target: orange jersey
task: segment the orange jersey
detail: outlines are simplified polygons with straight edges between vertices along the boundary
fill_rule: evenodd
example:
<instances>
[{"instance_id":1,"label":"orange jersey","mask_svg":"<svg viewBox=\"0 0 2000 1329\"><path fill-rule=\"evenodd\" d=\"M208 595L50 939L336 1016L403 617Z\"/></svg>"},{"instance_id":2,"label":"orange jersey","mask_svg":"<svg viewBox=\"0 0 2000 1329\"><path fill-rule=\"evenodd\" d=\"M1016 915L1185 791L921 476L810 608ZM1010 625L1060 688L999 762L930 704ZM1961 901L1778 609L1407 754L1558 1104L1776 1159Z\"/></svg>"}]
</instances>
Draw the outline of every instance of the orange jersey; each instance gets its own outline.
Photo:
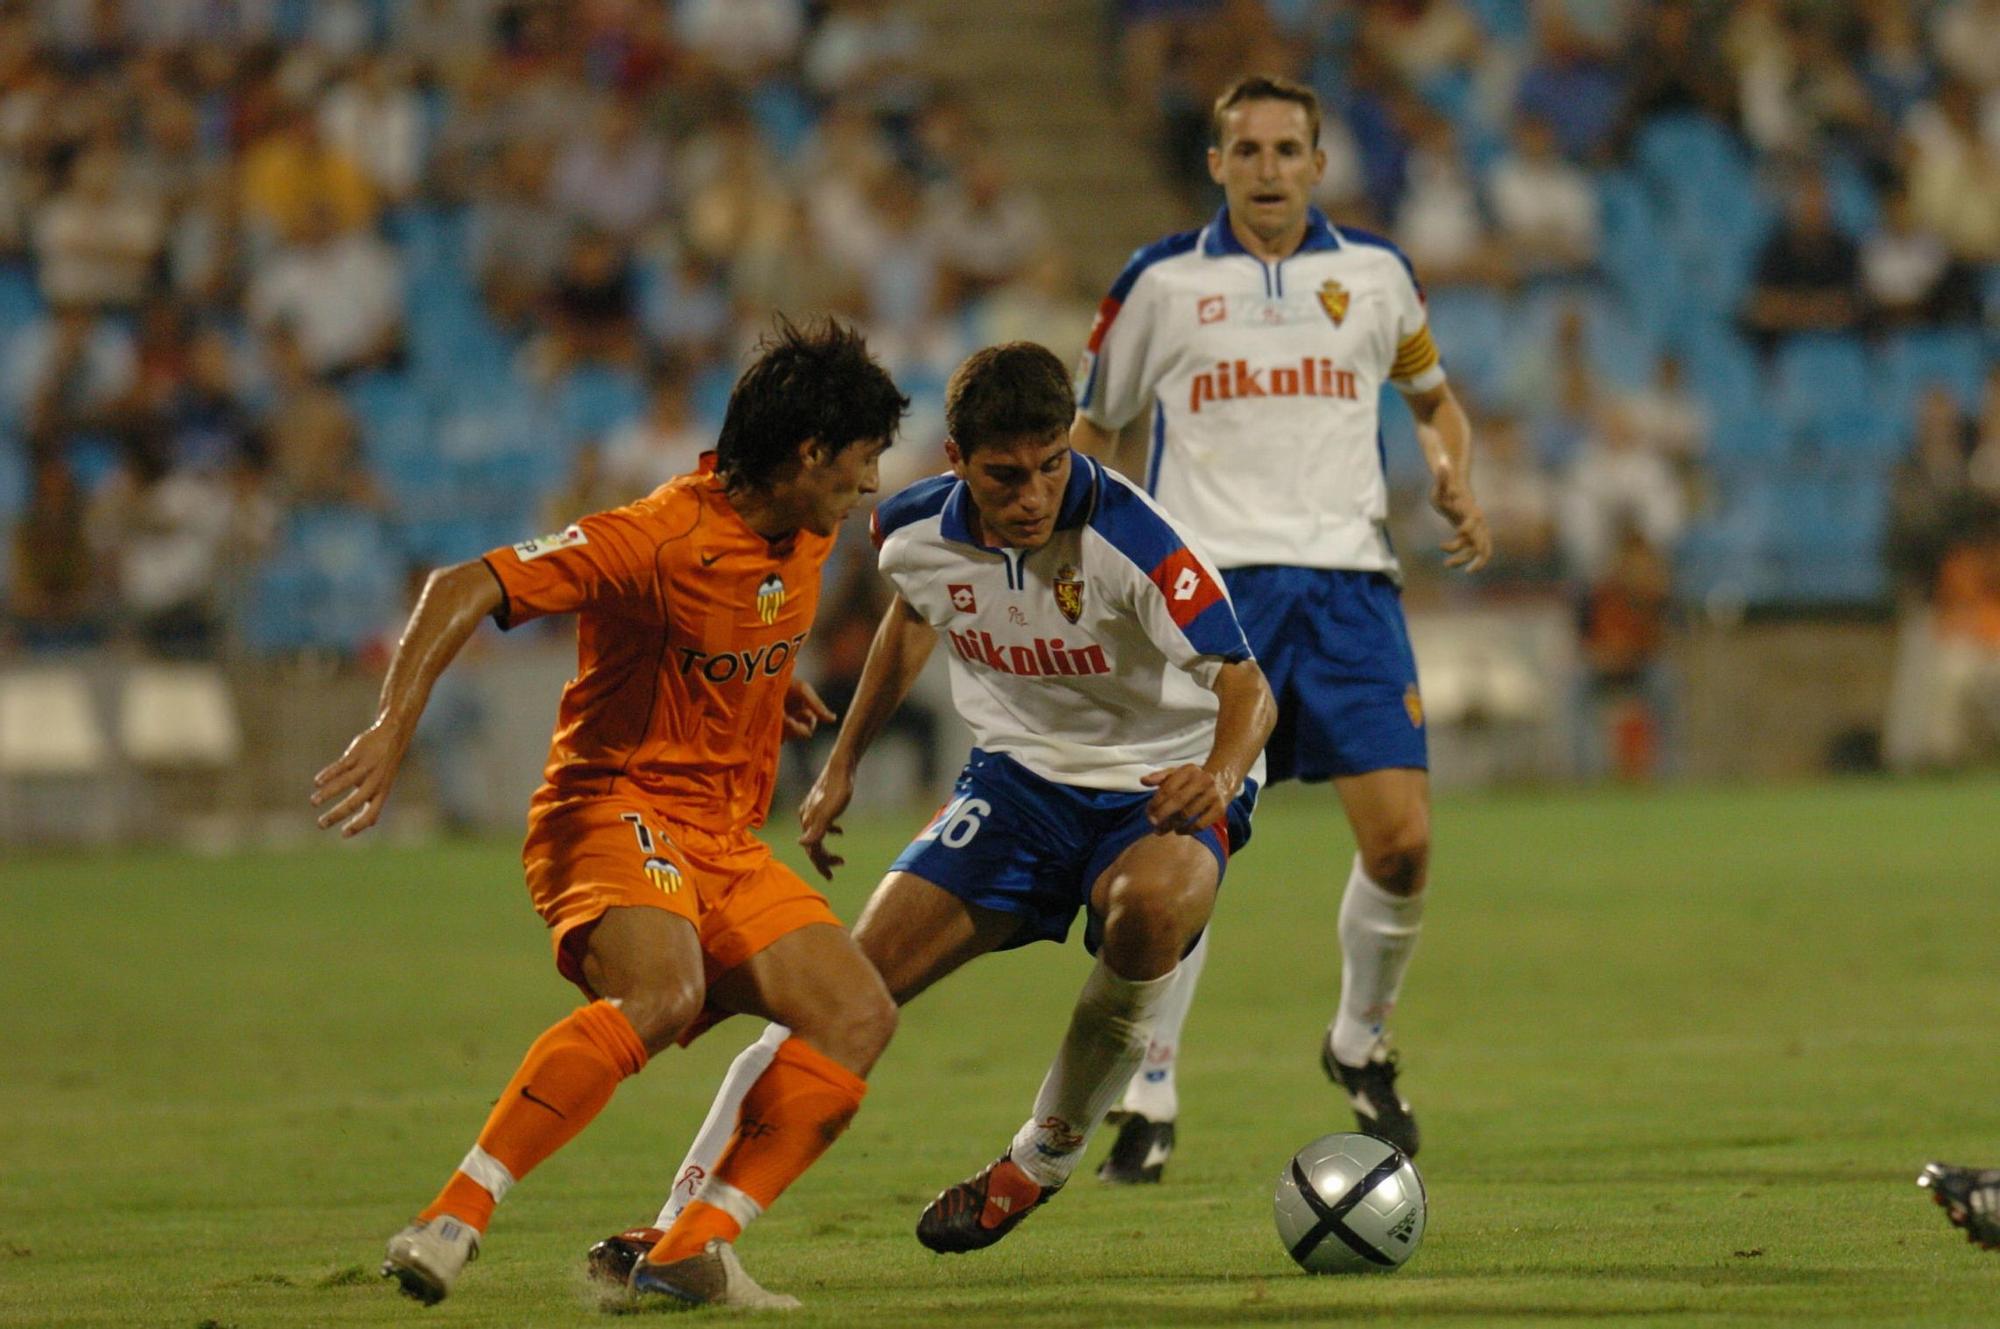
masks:
<instances>
[{"instance_id":1,"label":"orange jersey","mask_svg":"<svg viewBox=\"0 0 2000 1329\"><path fill-rule=\"evenodd\" d=\"M784 696L816 611L821 569L834 540L803 531L773 543L749 528L725 499L707 458L702 471L676 478L639 502L582 519L561 533L493 551L484 557L506 596L495 618L504 629L546 614L572 612L578 615L578 674L566 685L536 810L572 797L619 794L640 798L676 821L721 831L762 825L772 796L782 735Z\"/></svg>"}]
</instances>

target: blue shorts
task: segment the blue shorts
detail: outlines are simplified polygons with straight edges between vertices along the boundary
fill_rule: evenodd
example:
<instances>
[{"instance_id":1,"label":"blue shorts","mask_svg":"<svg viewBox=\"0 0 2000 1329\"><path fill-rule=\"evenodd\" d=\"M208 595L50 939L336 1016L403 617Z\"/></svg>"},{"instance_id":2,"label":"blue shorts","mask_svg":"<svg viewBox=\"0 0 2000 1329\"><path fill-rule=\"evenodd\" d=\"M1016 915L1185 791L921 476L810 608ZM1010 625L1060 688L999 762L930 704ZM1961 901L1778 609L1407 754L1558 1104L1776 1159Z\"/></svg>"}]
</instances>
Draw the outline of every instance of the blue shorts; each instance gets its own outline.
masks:
<instances>
[{"instance_id":1,"label":"blue shorts","mask_svg":"<svg viewBox=\"0 0 2000 1329\"><path fill-rule=\"evenodd\" d=\"M1055 783L1035 774L1008 756L974 748L955 785L953 796L890 868L925 878L972 906L1019 916L1020 929L1002 950L1040 940L1064 941L1079 908L1087 908L1092 885L1125 848L1153 832L1143 812L1153 792L1105 791ZM1217 858L1219 877L1231 854L1248 842L1257 789L1248 783L1229 807L1224 825L1207 827L1193 835ZM1102 922L1093 915L1086 927L1086 945L1094 954Z\"/></svg>"},{"instance_id":2,"label":"blue shorts","mask_svg":"<svg viewBox=\"0 0 2000 1329\"><path fill-rule=\"evenodd\" d=\"M1389 768L1427 768L1427 745L1416 667L1396 585L1385 573L1257 565L1223 572L1240 623L1278 702L1278 722L1266 750L1267 780L1317 781Z\"/></svg>"}]
</instances>

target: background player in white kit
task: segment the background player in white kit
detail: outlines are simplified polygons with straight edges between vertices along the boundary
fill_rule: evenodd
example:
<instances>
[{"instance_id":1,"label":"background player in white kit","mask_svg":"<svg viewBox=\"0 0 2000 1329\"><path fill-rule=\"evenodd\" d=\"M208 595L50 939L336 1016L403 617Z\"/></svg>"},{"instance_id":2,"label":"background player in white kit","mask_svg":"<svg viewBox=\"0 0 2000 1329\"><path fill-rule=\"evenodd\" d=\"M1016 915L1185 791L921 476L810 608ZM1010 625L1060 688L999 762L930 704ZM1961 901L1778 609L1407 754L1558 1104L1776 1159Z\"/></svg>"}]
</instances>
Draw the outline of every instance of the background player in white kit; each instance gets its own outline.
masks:
<instances>
[{"instance_id":1,"label":"background player in white kit","mask_svg":"<svg viewBox=\"0 0 2000 1329\"><path fill-rule=\"evenodd\" d=\"M1430 501L1454 528L1446 563L1476 571L1492 546L1470 486L1470 423L1449 387L1427 328L1421 288L1403 255L1381 237L1333 225L1308 203L1324 169L1318 101L1310 89L1283 79L1248 77L1216 101L1208 166L1227 201L1205 228L1169 237L1135 254L1102 305L1080 373L1079 414L1071 439L1080 450L1107 457L1122 426L1151 411L1144 486L1220 565L1245 631L1279 701L1280 719L1267 753L1269 779L1333 780L1359 846L1340 905L1341 998L1321 1051L1326 1073L1347 1090L1362 1128L1416 1153L1418 1124L1395 1088L1396 1062L1383 1033L1421 924L1430 839L1426 748L1421 698L1400 604L1398 566L1389 541L1378 403L1383 384L1394 385L1410 407L1434 481ZM1146 1061L1118 1108L1125 1124L1099 1175L1113 1181L1156 1181L1174 1143L1174 1059L1207 942L1185 962Z\"/></svg>"},{"instance_id":2,"label":"background player in white kit","mask_svg":"<svg viewBox=\"0 0 2000 1329\"><path fill-rule=\"evenodd\" d=\"M891 867L865 908L853 936L900 1004L978 955L1038 940L1063 940L1079 908L1087 911L1086 944L1098 958L1027 1120L999 1159L925 1208L917 1236L934 1251L966 1251L992 1245L1061 1187L1149 1045L1156 1013L1189 947L1206 926L1229 854L1244 843L1275 706L1217 574L1154 503L1109 469L1070 450L1074 395L1066 368L1044 347L1019 342L977 352L954 375L946 395L951 473L924 480L883 502L874 516L881 570L898 592L880 625L838 740L801 810L802 843L825 875L841 863L824 842L850 799L857 762L910 688L940 638L948 643L953 701L976 741L952 798ZM738 1122L738 1104L787 1032L776 1025L735 1061L658 1222L663 1226L694 1195L724 1207L737 1201L706 1178ZM592 1247L592 1272L616 1281L657 1239L658 1229L637 1229Z\"/></svg>"}]
</instances>

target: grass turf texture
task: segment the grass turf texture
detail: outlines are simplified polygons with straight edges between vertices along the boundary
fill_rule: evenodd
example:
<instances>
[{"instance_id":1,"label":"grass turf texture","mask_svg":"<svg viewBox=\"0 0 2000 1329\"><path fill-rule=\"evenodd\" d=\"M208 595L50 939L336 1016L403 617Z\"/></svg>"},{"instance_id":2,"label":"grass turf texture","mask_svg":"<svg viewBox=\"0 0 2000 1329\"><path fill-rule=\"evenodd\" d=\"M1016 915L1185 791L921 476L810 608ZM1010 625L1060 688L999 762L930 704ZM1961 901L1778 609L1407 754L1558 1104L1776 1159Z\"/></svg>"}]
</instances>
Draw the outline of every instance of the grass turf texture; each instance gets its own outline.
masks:
<instances>
[{"instance_id":1,"label":"grass turf texture","mask_svg":"<svg viewBox=\"0 0 2000 1329\"><path fill-rule=\"evenodd\" d=\"M1258 816L1257 842L1232 868L1183 1069L1182 1144L1163 1187L1118 1191L1080 1177L1000 1248L966 1257L931 1257L910 1235L925 1200L994 1157L1025 1111L1087 963L1079 947L1040 947L980 962L912 1007L851 1133L742 1243L752 1273L808 1302L787 1324L1266 1324L1393 1317L1396 1323L1973 1323L2000 1307L2000 1257L1967 1248L1911 1183L1925 1157L2000 1161L2000 1008L1994 1000L2000 783L1982 782L1454 798L1439 810L1435 902L1399 1021L1408 1091L1424 1118L1431 1229L1412 1265L1392 1277L1315 1279L1294 1272L1271 1231L1271 1184L1293 1148L1352 1119L1318 1072L1314 1046L1336 991L1335 904L1350 850L1327 791L1280 790ZM0 1133L0 1325L603 1325L579 1268L588 1241L650 1216L721 1069L755 1027L740 1020L655 1063L502 1207L484 1257L443 1307L424 1312L373 1277L383 1242L449 1173L530 1039L571 1006L505 843L341 851L332 846L212 861L167 853L10 858L1 871L0 998L8 1015ZM849 916L914 822L852 824L836 904Z\"/></svg>"}]
</instances>

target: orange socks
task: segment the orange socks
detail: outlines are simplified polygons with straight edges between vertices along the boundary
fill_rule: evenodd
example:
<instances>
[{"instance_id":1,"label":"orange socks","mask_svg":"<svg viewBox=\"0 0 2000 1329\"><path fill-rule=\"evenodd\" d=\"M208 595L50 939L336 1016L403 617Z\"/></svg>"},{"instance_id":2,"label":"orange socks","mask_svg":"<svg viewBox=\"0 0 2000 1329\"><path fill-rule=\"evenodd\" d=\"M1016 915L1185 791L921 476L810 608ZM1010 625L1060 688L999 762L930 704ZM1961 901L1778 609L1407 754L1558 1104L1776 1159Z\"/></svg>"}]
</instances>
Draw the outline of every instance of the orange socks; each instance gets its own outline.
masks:
<instances>
[{"instance_id":1,"label":"orange socks","mask_svg":"<svg viewBox=\"0 0 2000 1329\"><path fill-rule=\"evenodd\" d=\"M750 1088L742 1103L735 1132L716 1163L699 1199L690 1202L647 1259L668 1264L697 1253L714 1237L733 1242L745 1225L769 1207L791 1182L807 1170L847 1127L866 1092L865 1081L793 1036L780 1046L767 1070Z\"/></svg>"},{"instance_id":2,"label":"orange socks","mask_svg":"<svg viewBox=\"0 0 2000 1329\"><path fill-rule=\"evenodd\" d=\"M474 1146L437 1198L418 1216L425 1220L447 1213L483 1233L499 1200L514 1183L576 1135L607 1104L620 1080L638 1072L648 1061L646 1049L621 1010L607 1002L598 1001L577 1010L545 1032L529 1050L492 1111Z\"/></svg>"}]
</instances>

